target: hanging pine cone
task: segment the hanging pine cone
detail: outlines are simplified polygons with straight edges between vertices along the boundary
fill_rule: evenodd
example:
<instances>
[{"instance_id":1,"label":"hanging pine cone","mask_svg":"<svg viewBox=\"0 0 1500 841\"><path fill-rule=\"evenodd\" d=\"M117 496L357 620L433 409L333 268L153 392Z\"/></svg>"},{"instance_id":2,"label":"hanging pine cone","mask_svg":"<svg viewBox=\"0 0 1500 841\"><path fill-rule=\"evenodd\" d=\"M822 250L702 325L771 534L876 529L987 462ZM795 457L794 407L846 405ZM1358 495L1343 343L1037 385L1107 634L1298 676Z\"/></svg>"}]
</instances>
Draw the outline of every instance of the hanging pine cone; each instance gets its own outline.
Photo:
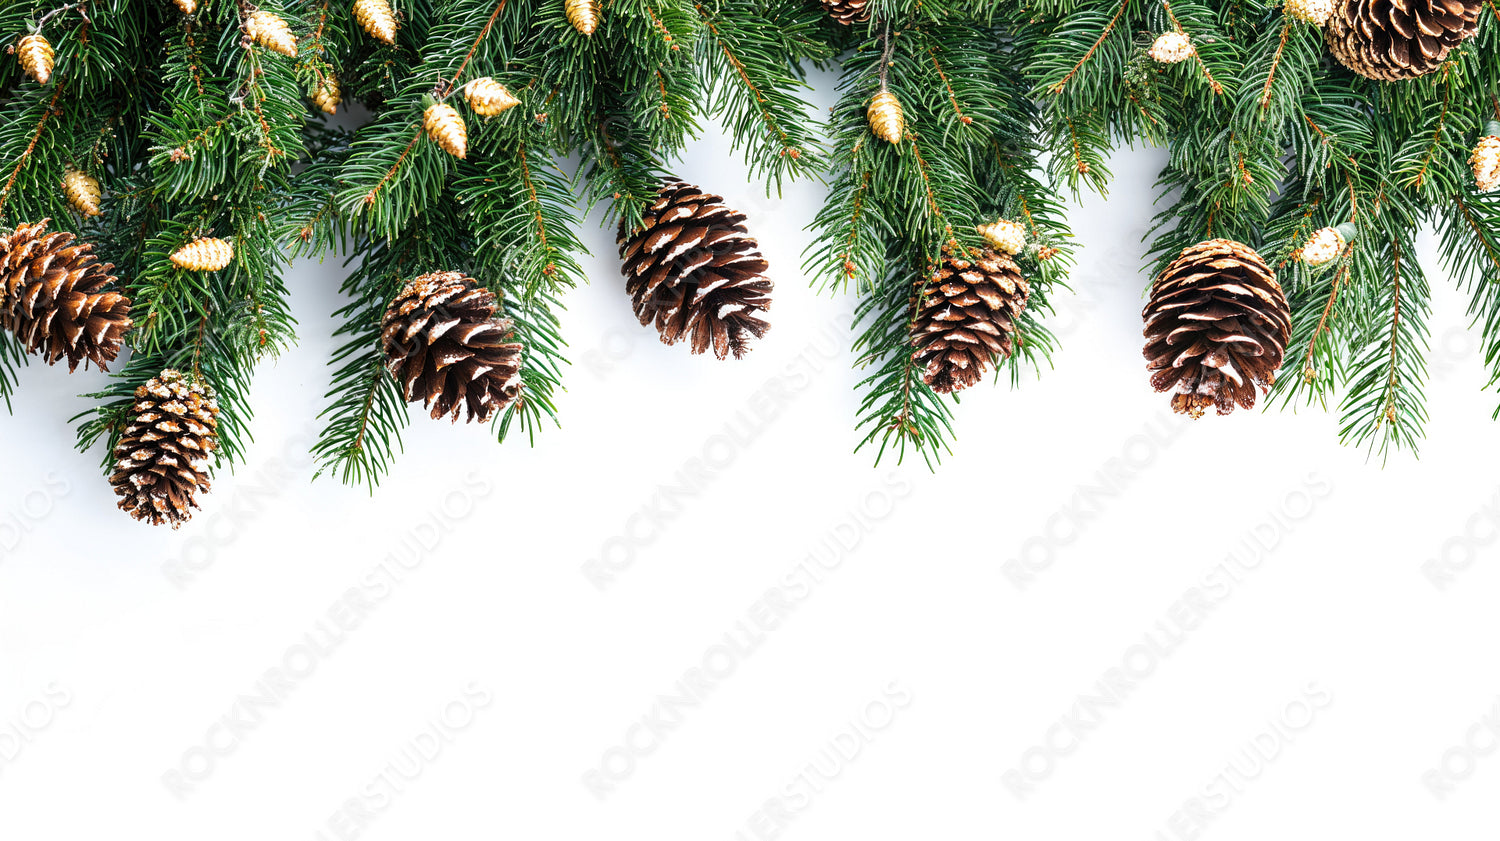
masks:
<instances>
[{"instance_id":1,"label":"hanging pine cone","mask_svg":"<svg viewBox=\"0 0 1500 841\"><path fill-rule=\"evenodd\" d=\"M847 25L869 21L870 13L867 7L869 0L820 0L822 6L833 19L840 24Z\"/></svg>"},{"instance_id":2,"label":"hanging pine cone","mask_svg":"<svg viewBox=\"0 0 1500 841\"><path fill-rule=\"evenodd\" d=\"M221 270L229 265L233 258L233 245L226 240L209 237L202 237L194 240L182 246L169 256L170 261L179 268L192 271L208 272Z\"/></svg>"},{"instance_id":3,"label":"hanging pine cone","mask_svg":"<svg viewBox=\"0 0 1500 841\"><path fill-rule=\"evenodd\" d=\"M14 234L0 239L0 326L12 331L30 353L39 354L50 366L66 356L71 373L82 362L107 370L105 363L117 358L124 334L132 324L129 300L118 292L105 290L117 279L110 274L113 264L100 264L88 243L74 243L74 235L66 232L44 233L50 220L44 219L39 224L19 226Z\"/></svg>"},{"instance_id":4,"label":"hanging pine cone","mask_svg":"<svg viewBox=\"0 0 1500 841\"><path fill-rule=\"evenodd\" d=\"M1324 26L1334 11L1334 0L1285 0L1284 11L1287 15L1318 27Z\"/></svg>"},{"instance_id":5,"label":"hanging pine cone","mask_svg":"<svg viewBox=\"0 0 1500 841\"><path fill-rule=\"evenodd\" d=\"M1148 51L1151 58L1158 62L1166 64L1173 64L1181 62L1193 55L1194 49L1187 34L1179 31L1170 31L1159 36Z\"/></svg>"},{"instance_id":6,"label":"hanging pine cone","mask_svg":"<svg viewBox=\"0 0 1500 841\"><path fill-rule=\"evenodd\" d=\"M196 493L210 491L208 456L216 449L218 407L214 391L201 380L168 369L136 390L130 418L114 450L115 469L109 480L120 499L117 506L138 520L156 525L169 524L175 529L192 517L192 509L198 508Z\"/></svg>"},{"instance_id":7,"label":"hanging pine cone","mask_svg":"<svg viewBox=\"0 0 1500 841\"><path fill-rule=\"evenodd\" d=\"M1301 248L1298 255L1305 264L1314 266L1326 264L1338 256L1344 249L1347 243L1343 233L1334 227L1325 227L1316 231Z\"/></svg>"},{"instance_id":8,"label":"hanging pine cone","mask_svg":"<svg viewBox=\"0 0 1500 841\"><path fill-rule=\"evenodd\" d=\"M1215 238L1185 249L1156 280L1143 313L1146 342L1144 352L1153 387L1159 392L1172 390L1172 410L1198 418L1211 406L1223 416L1237 407L1252 408L1256 401L1256 385L1267 387L1274 382L1274 373L1281 363L1291 327L1288 303L1272 271L1255 251L1239 242Z\"/></svg>"},{"instance_id":9,"label":"hanging pine cone","mask_svg":"<svg viewBox=\"0 0 1500 841\"><path fill-rule=\"evenodd\" d=\"M1481 138L1473 150L1469 161L1475 180L1476 188L1482 192L1488 192L1500 185L1500 137L1490 134Z\"/></svg>"},{"instance_id":10,"label":"hanging pine cone","mask_svg":"<svg viewBox=\"0 0 1500 841\"><path fill-rule=\"evenodd\" d=\"M64 195L69 204L75 211L84 216L97 216L102 214L100 205L102 194L102 190L99 180L70 166L66 169L62 183Z\"/></svg>"},{"instance_id":11,"label":"hanging pine cone","mask_svg":"<svg viewBox=\"0 0 1500 841\"><path fill-rule=\"evenodd\" d=\"M873 134L877 137L893 144L900 143L904 128L904 116L900 100L890 91L880 91L870 101L867 111L867 118Z\"/></svg>"},{"instance_id":12,"label":"hanging pine cone","mask_svg":"<svg viewBox=\"0 0 1500 841\"><path fill-rule=\"evenodd\" d=\"M483 77L472 80L463 87L464 98L469 108L481 116L489 117L498 115L519 104L519 100L510 93L506 88L491 77Z\"/></svg>"},{"instance_id":13,"label":"hanging pine cone","mask_svg":"<svg viewBox=\"0 0 1500 841\"><path fill-rule=\"evenodd\" d=\"M1483 4L1480 0L1335 0L1335 8L1326 25L1325 36L1330 51L1336 60L1356 73L1375 80L1392 81L1413 78L1433 72L1444 62L1450 50L1477 33L1479 14Z\"/></svg>"},{"instance_id":14,"label":"hanging pine cone","mask_svg":"<svg viewBox=\"0 0 1500 841\"><path fill-rule=\"evenodd\" d=\"M389 366L409 402L422 401L435 420L451 414L453 422L466 410L466 421L486 422L521 394L522 345L513 339L512 321L495 318L496 296L459 272L434 272L412 279L388 307L382 324L382 342Z\"/></svg>"},{"instance_id":15,"label":"hanging pine cone","mask_svg":"<svg viewBox=\"0 0 1500 841\"><path fill-rule=\"evenodd\" d=\"M427 134L440 147L449 154L463 160L466 156L467 133L464 122L456 110L445 103L436 103L427 108L423 117L423 124Z\"/></svg>"},{"instance_id":16,"label":"hanging pine cone","mask_svg":"<svg viewBox=\"0 0 1500 841\"><path fill-rule=\"evenodd\" d=\"M387 0L356 0L353 7L353 12L357 22L371 37L386 44L394 44L398 26L394 13Z\"/></svg>"},{"instance_id":17,"label":"hanging pine cone","mask_svg":"<svg viewBox=\"0 0 1500 841\"><path fill-rule=\"evenodd\" d=\"M995 222L983 225L977 226L976 230L992 246L998 251L1008 255L1015 255L1024 249L1026 244L1026 234L1024 226L1012 220L1000 219Z\"/></svg>"},{"instance_id":18,"label":"hanging pine cone","mask_svg":"<svg viewBox=\"0 0 1500 841\"><path fill-rule=\"evenodd\" d=\"M254 41L269 50L291 57L297 56L297 42L286 22L279 16L269 11L259 10L250 14L244 24L246 34Z\"/></svg>"},{"instance_id":19,"label":"hanging pine cone","mask_svg":"<svg viewBox=\"0 0 1500 841\"><path fill-rule=\"evenodd\" d=\"M597 28L599 20L599 0L564 0L566 18L577 31L586 36L592 35Z\"/></svg>"},{"instance_id":20,"label":"hanging pine cone","mask_svg":"<svg viewBox=\"0 0 1500 841\"><path fill-rule=\"evenodd\" d=\"M341 101L341 90L335 75L326 71L321 74L321 81L317 82L310 96L311 101L323 112L331 115L336 113Z\"/></svg>"},{"instance_id":21,"label":"hanging pine cone","mask_svg":"<svg viewBox=\"0 0 1500 841\"><path fill-rule=\"evenodd\" d=\"M912 331L915 363L921 368L923 381L939 393L955 392L977 384L991 364L1012 354L1016 318L1022 313L1029 296L1029 285L1011 258L988 248L965 255L955 242L944 248L945 259L925 285L925 290Z\"/></svg>"},{"instance_id":22,"label":"hanging pine cone","mask_svg":"<svg viewBox=\"0 0 1500 841\"><path fill-rule=\"evenodd\" d=\"M16 48L16 54L23 71L36 82L45 85L50 79L54 66L54 50L48 41L39 34L31 34L22 38Z\"/></svg>"},{"instance_id":23,"label":"hanging pine cone","mask_svg":"<svg viewBox=\"0 0 1500 841\"><path fill-rule=\"evenodd\" d=\"M673 344L688 338L692 354L713 350L717 358L744 357L751 337L760 338L770 326L757 315L767 309L773 284L764 274L769 265L743 223L746 217L724 205L722 198L675 179L664 182L653 205L642 215L642 226L630 232L622 219L617 238L622 259L622 270L635 312L642 326L654 323L664 344Z\"/></svg>"}]
</instances>

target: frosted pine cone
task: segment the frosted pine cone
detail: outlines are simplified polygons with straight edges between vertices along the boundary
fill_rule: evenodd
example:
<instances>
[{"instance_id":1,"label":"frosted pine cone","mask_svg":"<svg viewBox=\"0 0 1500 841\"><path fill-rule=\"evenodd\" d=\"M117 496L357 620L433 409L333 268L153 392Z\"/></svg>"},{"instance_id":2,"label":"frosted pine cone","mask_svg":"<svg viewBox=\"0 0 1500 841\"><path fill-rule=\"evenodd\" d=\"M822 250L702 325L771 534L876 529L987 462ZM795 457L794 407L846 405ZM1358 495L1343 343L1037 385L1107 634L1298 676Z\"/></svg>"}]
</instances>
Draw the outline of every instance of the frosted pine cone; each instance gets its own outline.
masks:
<instances>
[{"instance_id":1,"label":"frosted pine cone","mask_svg":"<svg viewBox=\"0 0 1500 841\"><path fill-rule=\"evenodd\" d=\"M394 44L398 28L398 24L393 11L387 0L356 0L353 7L354 16L362 28L372 37L386 44Z\"/></svg>"},{"instance_id":2,"label":"frosted pine cone","mask_svg":"<svg viewBox=\"0 0 1500 841\"><path fill-rule=\"evenodd\" d=\"M1172 31L1160 35L1155 41L1149 51L1150 57L1159 63L1172 64L1182 62L1193 55L1194 49L1187 34L1182 32Z\"/></svg>"},{"instance_id":3,"label":"frosted pine cone","mask_svg":"<svg viewBox=\"0 0 1500 841\"><path fill-rule=\"evenodd\" d=\"M893 144L900 143L904 129L904 115L900 100L890 91L880 91L870 101L867 111L867 117L872 133L877 137Z\"/></svg>"},{"instance_id":4,"label":"frosted pine cone","mask_svg":"<svg viewBox=\"0 0 1500 841\"><path fill-rule=\"evenodd\" d=\"M111 288L117 279L109 273L114 265L99 263L89 244L75 242L74 234L63 232L45 233L49 219L39 223L19 226L14 234L0 238L0 326L11 331L29 353L38 354L50 365L66 357L70 372L91 362L102 370L119 355L124 333L131 327L130 301Z\"/></svg>"},{"instance_id":5,"label":"frosted pine cone","mask_svg":"<svg viewBox=\"0 0 1500 841\"><path fill-rule=\"evenodd\" d=\"M479 115L487 117L495 116L519 104L519 100L504 87L491 77L481 77L466 84L463 89L464 98L469 108Z\"/></svg>"},{"instance_id":6,"label":"frosted pine cone","mask_svg":"<svg viewBox=\"0 0 1500 841\"><path fill-rule=\"evenodd\" d=\"M1029 285L1011 258L989 249L969 255L955 254L955 242L944 248L945 259L928 283L913 328L912 342L916 346L915 361L922 370L923 381L940 394L958 391L976 384L993 363L1012 355L1016 321L1029 299Z\"/></svg>"},{"instance_id":7,"label":"frosted pine cone","mask_svg":"<svg viewBox=\"0 0 1500 841\"><path fill-rule=\"evenodd\" d=\"M597 28L599 20L599 5L598 0L564 0L566 18L577 31L586 36L592 35Z\"/></svg>"},{"instance_id":8,"label":"frosted pine cone","mask_svg":"<svg viewBox=\"0 0 1500 841\"><path fill-rule=\"evenodd\" d=\"M1469 160L1477 189L1482 192L1488 192L1500 185L1500 138L1493 135L1487 135L1480 139L1473 151Z\"/></svg>"},{"instance_id":9,"label":"frosted pine cone","mask_svg":"<svg viewBox=\"0 0 1500 841\"><path fill-rule=\"evenodd\" d=\"M310 97L311 101L323 112L331 115L336 113L341 101L341 89L335 76L325 71L321 76L321 81L316 83Z\"/></svg>"},{"instance_id":10,"label":"frosted pine cone","mask_svg":"<svg viewBox=\"0 0 1500 841\"><path fill-rule=\"evenodd\" d=\"M62 183L64 195L69 204L75 211L84 216L97 216L102 214L100 205L102 194L102 189L99 181L93 177L70 166L66 169Z\"/></svg>"},{"instance_id":11,"label":"frosted pine cone","mask_svg":"<svg viewBox=\"0 0 1500 841\"><path fill-rule=\"evenodd\" d=\"M16 48L16 54L19 62L25 73L39 84L48 84L54 67L54 50L48 41L39 34L31 34L22 38Z\"/></svg>"},{"instance_id":12,"label":"frosted pine cone","mask_svg":"<svg viewBox=\"0 0 1500 841\"><path fill-rule=\"evenodd\" d=\"M297 56L297 42L286 22L276 14L261 9L250 14L244 24L245 32L257 43L269 50L291 57Z\"/></svg>"},{"instance_id":13,"label":"frosted pine cone","mask_svg":"<svg viewBox=\"0 0 1500 841\"><path fill-rule=\"evenodd\" d=\"M738 360L749 350L749 339L761 337L770 327L760 316L768 308L773 284L765 275L768 264L744 224L746 217L723 204L723 198L674 179L664 183L655 202L642 215L642 227L628 231L622 219L617 236L628 293L641 325L655 324L663 343L674 344L687 338L694 355L711 349L719 360L731 354Z\"/></svg>"},{"instance_id":14,"label":"frosted pine cone","mask_svg":"<svg viewBox=\"0 0 1500 841\"><path fill-rule=\"evenodd\" d=\"M209 492L209 456L217 447L217 426L219 409L213 389L201 380L168 369L136 390L132 414L114 450L115 469L109 480L120 499L117 506L138 520L156 525L169 524L175 529L191 518L198 492Z\"/></svg>"},{"instance_id":15,"label":"frosted pine cone","mask_svg":"<svg viewBox=\"0 0 1500 841\"><path fill-rule=\"evenodd\" d=\"M1284 12L1292 17L1318 27L1324 26L1334 11L1334 0L1286 0L1284 7Z\"/></svg>"},{"instance_id":16,"label":"frosted pine cone","mask_svg":"<svg viewBox=\"0 0 1500 841\"><path fill-rule=\"evenodd\" d=\"M408 402L421 401L430 408L433 420L451 415L454 422L466 411L466 421L488 422L496 412L518 398L521 392L522 345L514 340L511 320L495 318L496 296L460 272L433 272L411 280L389 306L383 318L382 343L390 368Z\"/></svg>"},{"instance_id":17,"label":"frosted pine cone","mask_svg":"<svg viewBox=\"0 0 1500 841\"><path fill-rule=\"evenodd\" d=\"M182 246L170 255L169 260L179 268L192 271L206 272L223 270L233 260L233 245L224 239L206 237L196 239Z\"/></svg>"},{"instance_id":18,"label":"frosted pine cone","mask_svg":"<svg viewBox=\"0 0 1500 841\"><path fill-rule=\"evenodd\" d=\"M1325 264L1338 256L1343 250L1346 245L1345 237L1334 227L1324 227L1315 232L1304 246L1300 249L1300 258L1304 263L1314 266Z\"/></svg>"},{"instance_id":19,"label":"frosted pine cone","mask_svg":"<svg viewBox=\"0 0 1500 841\"><path fill-rule=\"evenodd\" d=\"M1252 408L1256 401L1256 386L1267 387L1272 384L1290 334L1290 315L1287 300L1271 269L1256 252L1241 243L1217 238L1187 248L1155 279L1144 314L1145 355L1152 385L1158 392L1173 391L1172 410L1198 418L1211 406L1221 415L1231 413L1235 407Z\"/></svg>"},{"instance_id":20,"label":"frosted pine cone","mask_svg":"<svg viewBox=\"0 0 1500 841\"><path fill-rule=\"evenodd\" d=\"M1000 219L995 222L977 227L977 232L997 250L1008 255L1014 255L1020 253L1026 246L1026 235L1025 228L1019 223L1010 220Z\"/></svg>"},{"instance_id":21,"label":"frosted pine cone","mask_svg":"<svg viewBox=\"0 0 1500 841\"><path fill-rule=\"evenodd\" d=\"M445 151L457 158L462 159L466 158L467 135L465 123L454 108L444 103L435 103L424 112L423 123L427 135Z\"/></svg>"}]
</instances>

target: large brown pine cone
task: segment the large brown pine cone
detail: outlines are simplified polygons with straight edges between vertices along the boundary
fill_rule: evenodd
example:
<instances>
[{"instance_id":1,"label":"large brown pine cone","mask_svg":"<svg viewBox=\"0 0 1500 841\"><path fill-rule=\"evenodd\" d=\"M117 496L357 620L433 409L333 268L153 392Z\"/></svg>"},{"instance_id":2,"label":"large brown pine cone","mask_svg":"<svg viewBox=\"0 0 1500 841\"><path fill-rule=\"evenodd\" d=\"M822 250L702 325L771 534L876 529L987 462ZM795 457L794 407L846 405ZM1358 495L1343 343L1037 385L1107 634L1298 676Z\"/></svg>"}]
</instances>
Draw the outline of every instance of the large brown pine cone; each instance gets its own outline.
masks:
<instances>
[{"instance_id":1,"label":"large brown pine cone","mask_svg":"<svg viewBox=\"0 0 1500 841\"><path fill-rule=\"evenodd\" d=\"M209 455L215 450L218 408L214 392L202 380L168 369L136 390L132 415L114 451L115 469L109 480L120 498L117 506L137 519L156 525L169 524L175 529L190 518L197 505L195 494L209 491Z\"/></svg>"},{"instance_id":2,"label":"large brown pine cone","mask_svg":"<svg viewBox=\"0 0 1500 841\"><path fill-rule=\"evenodd\" d=\"M519 396L521 389L522 344L513 340L513 323L508 319L495 319L496 295L460 272L447 271L425 274L409 282L387 309L383 322L382 340L389 367L401 385L406 400L430 406L432 419L450 415L454 423L466 411L466 422L488 422L494 414Z\"/></svg>"},{"instance_id":3,"label":"large brown pine cone","mask_svg":"<svg viewBox=\"0 0 1500 841\"><path fill-rule=\"evenodd\" d=\"M19 226L13 235L0 238L0 326L12 331L31 353L39 354L49 365L67 357L70 372L91 362L106 371L105 363L116 359L124 334L132 324L129 300L117 291L105 290L117 279L110 274L113 264L100 264L88 243L74 243L75 235L65 232L44 233L50 219Z\"/></svg>"},{"instance_id":4,"label":"large brown pine cone","mask_svg":"<svg viewBox=\"0 0 1500 841\"><path fill-rule=\"evenodd\" d=\"M655 324L664 343L674 344L688 337L692 353L699 354L711 348L720 360L731 354L738 359L747 352L750 337L760 338L770 327L758 314L767 310L773 283L763 275L769 266L743 223L747 217L725 206L721 197L674 179L665 182L652 206L643 215L642 227L628 232L622 219L617 237L627 289L641 325Z\"/></svg>"},{"instance_id":5,"label":"large brown pine cone","mask_svg":"<svg viewBox=\"0 0 1500 841\"><path fill-rule=\"evenodd\" d=\"M1334 58L1354 72L1374 80L1391 81L1413 78L1433 72L1442 64L1451 49L1477 33L1479 14L1483 4L1477 0L1336 0L1334 12L1326 23L1325 38Z\"/></svg>"},{"instance_id":6,"label":"large brown pine cone","mask_svg":"<svg viewBox=\"0 0 1500 841\"><path fill-rule=\"evenodd\" d=\"M1249 409L1256 403L1256 386L1269 387L1281 362L1290 331L1290 315L1287 300L1271 269L1255 251L1238 242L1214 238L1188 248L1156 278L1144 316L1145 353L1153 387L1159 392L1173 390L1173 410L1199 418L1210 405L1222 415L1231 413L1237 405Z\"/></svg>"},{"instance_id":7,"label":"large brown pine cone","mask_svg":"<svg viewBox=\"0 0 1500 841\"><path fill-rule=\"evenodd\" d=\"M922 380L940 394L961 390L977 383L991 364L1012 354L1016 319L1025 307L1029 296L1029 285L1012 258L988 248L971 252L968 256L954 254L955 243L944 249L946 257L926 286L913 329L916 362L923 369Z\"/></svg>"},{"instance_id":8,"label":"large brown pine cone","mask_svg":"<svg viewBox=\"0 0 1500 841\"><path fill-rule=\"evenodd\" d=\"M822 6L834 20L841 24L848 25L867 21L871 15L868 6L868 0L819 0Z\"/></svg>"}]
</instances>

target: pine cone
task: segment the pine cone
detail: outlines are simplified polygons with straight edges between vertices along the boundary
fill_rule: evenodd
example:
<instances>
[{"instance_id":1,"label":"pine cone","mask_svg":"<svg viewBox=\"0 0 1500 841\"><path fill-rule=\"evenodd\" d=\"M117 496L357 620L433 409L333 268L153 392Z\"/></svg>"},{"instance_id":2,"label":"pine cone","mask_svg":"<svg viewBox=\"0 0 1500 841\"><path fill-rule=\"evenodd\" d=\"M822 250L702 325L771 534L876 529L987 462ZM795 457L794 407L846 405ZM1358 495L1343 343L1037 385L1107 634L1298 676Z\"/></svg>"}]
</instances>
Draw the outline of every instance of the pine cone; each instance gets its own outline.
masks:
<instances>
[{"instance_id":1,"label":"pine cone","mask_svg":"<svg viewBox=\"0 0 1500 841\"><path fill-rule=\"evenodd\" d=\"M446 152L460 159L465 159L467 139L466 127L461 117L453 107L443 103L436 103L425 110L423 118L423 124L428 136Z\"/></svg>"},{"instance_id":2,"label":"pine cone","mask_svg":"<svg viewBox=\"0 0 1500 841\"><path fill-rule=\"evenodd\" d=\"M22 38L16 48L17 58L25 73L38 83L45 85L50 79L54 66L54 50L48 41L39 34L31 34Z\"/></svg>"},{"instance_id":3,"label":"pine cone","mask_svg":"<svg viewBox=\"0 0 1500 841\"><path fill-rule=\"evenodd\" d=\"M1284 10L1286 14L1315 26L1323 27L1334 12L1334 0L1285 0Z\"/></svg>"},{"instance_id":4,"label":"pine cone","mask_svg":"<svg viewBox=\"0 0 1500 841\"><path fill-rule=\"evenodd\" d=\"M64 195L69 204L75 211L84 216L98 216L102 213L100 205L102 194L100 182L95 178L70 166L66 169L62 183Z\"/></svg>"},{"instance_id":5,"label":"pine cone","mask_svg":"<svg viewBox=\"0 0 1500 841\"><path fill-rule=\"evenodd\" d=\"M487 117L495 116L519 104L519 100L504 87L491 77L483 77L472 80L463 87L464 98L469 108L479 115Z\"/></svg>"},{"instance_id":6,"label":"pine cone","mask_svg":"<svg viewBox=\"0 0 1500 841\"><path fill-rule=\"evenodd\" d=\"M494 318L497 297L460 272L433 272L411 280L390 305L383 318L382 341L390 370L401 384L406 401L420 400L431 409L431 418L438 419L450 414L454 422L467 409L466 421L488 422L494 414L520 396L522 345L513 339L512 321Z\"/></svg>"},{"instance_id":7,"label":"pine cone","mask_svg":"<svg viewBox=\"0 0 1500 841\"><path fill-rule=\"evenodd\" d=\"M216 449L218 407L214 391L199 378L190 378L170 368L137 389L131 418L114 450L115 469L109 480L119 498L118 507L137 519L156 525L169 524L175 529L192 517L191 509L197 508L196 493L210 491L208 456Z\"/></svg>"},{"instance_id":8,"label":"pine cone","mask_svg":"<svg viewBox=\"0 0 1500 841\"><path fill-rule=\"evenodd\" d=\"M983 225L977 226L976 230L996 250L1009 255L1016 255L1026 247L1026 234L1024 226L1012 220L1000 219L995 222Z\"/></svg>"},{"instance_id":9,"label":"pine cone","mask_svg":"<svg viewBox=\"0 0 1500 841\"><path fill-rule=\"evenodd\" d=\"M245 31L250 38L266 49L291 57L297 56L297 42L286 22L279 16L271 12L260 10L251 13L245 21Z\"/></svg>"},{"instance_id":10,"label":"pine cone","mask_svg":"<svg viewBox=\"0 0 1500 841\"><path fill-rule=\"evenodd\" d=\"M1187 34L1179 31L1171 31L1162 34L1156 39L1148 52L1151 58L1160 63L1167 64L1174 64L1182 62L1193 55L1194 48Z\"/></svg>"},{"instance_id":11,"label":"pine cone","mask_svg":"<svg viewBox=\"0 0 1500 841\"><path fill-rule=\"evenodd\" d=\"M1480 139L1471 154L1469 161L1477 189L1482 192L1488 192L1500 185L1500 138L1493 135L1487 135Z\"/></svg>"},{"instance_id":12,"label":"pine cone","mask_svg":"<svg viewBox=\"0 0 1500 841\"><path fill-rule=\"evenodd\" d=\"M870 13L867 7L869 0L820 0L821 4L830 16L840 24L847 25L869 21Z\"/></svg>"},{"instance_id":13,"label":"pine cone","mask_svg":"<svg viewBox=\"0 0 1500 841\"><path fill-rule=\"evenodd\" d=\"M923 381L939 393L957 392L978 382L992 363L1012 355L1016 319L1024 309L1029 296L1029 285L1012 259L989 248L971 253L974 259L953 253L956 242L944 248L945 259L926 285L911 335L916 363L922 370Z\"/></svg>"},{"instance_id":14,"label":"pine cone","mask_svg":"<svg viewBox=\"0 0 1500 841\"><path fill-rule=\"evenodd\" d=\"M1256 401L1255 386L1269 387L1281 362L1290 331L1290 316L1287 301L1272 271L1257 253L1241 243L1217 238L1186 248L1156 279L1144 311L1146 344L1144 352L1153 387L1159 392L1174 390L1173 411L1199 417L1212 405L1222 415L1231 413L1235 407L1252 408Z\"/></svg>"},{"instance_id":15,"label":"pine cone","mask_svg":"<svg viewBox=\"0 0 1500 841\"><path fill-rule=\"evenodd\" d=\"M1316 230L1299 252L1300 259L1306 264L1314 266L1325 264L1337 257L1344 249L1347 244L1341 232L1333 227L1326 227Z\"/></svg>"},{"instance_id":16,"label":"pine cone","mask_svg":"<svg viewBox=\"0 0 1500 841\"><path fill-rule=\"evenodd\" d=\"M196 11L197 5L196 0L173 0L174 3L184 15L192 15Z\"/></svg>"},{"instance_id":17,"label":"pine cone","mask_svg":"<svg viewBox=\"0 0 1500 841\"><path fill-rule=\"evenodd\" d=\"M904 118L902 106L898 98L890 91L881 91L870 100L867 110L867 119L873 134L880 139L895 144L900 143L904 127Z\"/></svg>"},{"instance_id":18,"label":"pine cone","mask_svg":"<svg viewBox=\"0 0 1500 841\"><path fill-rule=\"evenodd\" d=\"M592 35L597 28L599 20L599 5L598 0L564 0L566 18L577 31L586 36Z\"/></svg>"},{"instance_id":19,"label":"pine cone","mask_svg":"<svg viewBox=\"0 0 1500 841\"><path fill-rule=\"evenodd\" d=\"M745 216L723 205L723 198L672 178L661 186L657 199L643 215L641 228L629 232L622 219L617 236L628 293L632 296L634 310L642 326L654 323L664 344L674 344L688 337L694 355L712 348L716 358L742 358L748 349L749 336L760 338L770 326L756 314L766 311L773 283L763 275L769 266L744 225Z\"/></svg>"},{"instance_id":20,"label":"pine cone","mask_svg":"<svg viewBox=\"0 0 1500 841\"><path fill-rule=\"evenodd\" d=\"M1478 0L1336 0L1334 10L1326 25L1325 37L1333 58L1354 72L1371 79L1393 81L1418 77L1435 71L1445 60L1450 50L1477 33L1479 14L1483 4Z\"/></svg>"},{"instance_id":21,"label":"pine cone","mask_svg":"<svg viewBox=\"0 0 1500 841\"><path fill-rule=\"evenodd\" d=\"M372 37L386 44L394 44L398 26L394 13L387 0L356 0L353 7L354 16L361 27Z\"/></svg>"},{"instance_id":22,"label":"pine cone","mask_svg":"<svg viewBox=\"0 0 1500 841\"><path fill-rule=\"evenodd\" d=\"M233 258L233 245L226 240L209 237L202 237L194 240L182 246L169 256L170 261L179 268L192 271L208 272L221 270L229 265Z\"/></svg>"},{"instance_id":23,"label":"pine cone","mask_svg":"<svg viewBox=\"0 0 1500 841\"><path fill-rule=\"evenodd\" d=\"M315 83L315 87L310 96L311 101L323 112L331 115L336 113L342 99L340 86L334 74L324 71L321 76L321 81Z\"/></svg>"},{"instance_id":24,"label":"pine cone","mask_svg":"<svg viewBox=\"0 0 1500 841\"><path fill-rule=\"evenodd\" d=\"M99 264L90 244L74 242L74 234L64 232L44 233L49 221L20 226L12 236L0 237L0 325L12 331L31 353L39 354L50 365L66 357L71 371L90 362L107 371L106 362L115 360L120 350L123 336L132 324L129 300L117 292L104 290L116 280L110 273L113 264Z\"/></svg>"}]
</instances>

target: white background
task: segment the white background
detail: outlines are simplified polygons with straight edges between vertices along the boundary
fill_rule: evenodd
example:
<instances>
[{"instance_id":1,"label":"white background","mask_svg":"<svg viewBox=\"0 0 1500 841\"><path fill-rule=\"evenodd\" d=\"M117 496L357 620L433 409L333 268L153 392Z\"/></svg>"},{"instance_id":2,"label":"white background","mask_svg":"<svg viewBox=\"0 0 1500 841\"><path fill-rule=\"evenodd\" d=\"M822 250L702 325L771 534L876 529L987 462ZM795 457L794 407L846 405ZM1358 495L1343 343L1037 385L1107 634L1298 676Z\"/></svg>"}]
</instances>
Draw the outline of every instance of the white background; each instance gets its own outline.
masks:
<instances>
[{"instance_id":1,"label":"white background","mask_svg":"<svg viewBox=\"0 0 1500 841\"><path fill-rule=\"evenodd\" d=\"M246 465L218 476L201 512L179 532L142 526L118 511L94 453L76 454L68 421L103 377L34 366L25 372L15 415L0 417L0 837L31 840L147 835L155 839L522 838L658 839L1371 837L1494 838L1500 814L1500 670L1496 670L1500 438L1461 297L1444 284L1436 291L1428 434L1420 460L1401 453L1384 465L1336 442L1336 416L1318 410L1182 420L1145 383L1140 330L1142 244L1159 152L1120 153L1109 200L1086 196L1071 217L1085 249L1055 324L1065 343L1053 369L1015 389L979 387L964 395L953 453L935 473L855 454L847 301L816 294L798 268L822 188L796 184L778 201L760 196L721 137L710 132L680 169L746 211L775 272L774 328L743 363L721 363L663 345L633 321L608 232L589 227L591 285L568 296L565 332L573 359L560 429L498 447L484 430L414 419L400 461L374 496L312 476L305 454L324 402L340 265L299 262L290 279L303 342L255 380L255 442ZM1423 256L1441 283L1430 237Z\"/></svg>"}]
</instances>

